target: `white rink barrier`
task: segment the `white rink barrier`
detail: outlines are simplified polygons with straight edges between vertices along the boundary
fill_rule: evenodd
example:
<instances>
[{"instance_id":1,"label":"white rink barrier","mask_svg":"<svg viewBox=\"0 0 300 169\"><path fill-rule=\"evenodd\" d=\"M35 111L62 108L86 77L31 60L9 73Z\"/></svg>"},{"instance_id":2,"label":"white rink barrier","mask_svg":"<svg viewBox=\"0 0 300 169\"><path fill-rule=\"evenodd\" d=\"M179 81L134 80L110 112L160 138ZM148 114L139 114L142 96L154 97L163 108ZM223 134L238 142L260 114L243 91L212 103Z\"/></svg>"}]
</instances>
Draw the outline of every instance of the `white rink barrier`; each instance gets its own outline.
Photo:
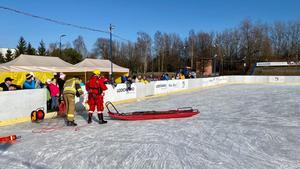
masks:
<instances>
[{"instance_id":1,"label":"white rink barrier","mask_svg":"<svg viewBox=\"0 0 300 169\"><path fill-rule=\"evenodd\" d=\"M138 83L131 85L131 90L127 90L126 84L119 84L115 87L110 86L112 85L107 85L108 89L109 90L105 91L104 101L119 102L143 98L150 96L164 94L172 93L186 90L219 85L224 84L233 84L237 83L242 84L269 84L267 83L276 84L300 84L300 76L222 76L220 77L201 78L195 79L176 80L160 81L154 81L148 84ZM46 108L46 93L45 89L37 89L35 90L25 90L5 92L0 92L0 122L6 120L29 116L31 112L35 109L42 107ZM87 98L87 94L83 85L83 88L85 92L84 98L76 98L76 108L84 108L83 105Z\"/></svg>"},{"instance_id":2,"label":"white rink barrier","mask_svg":"<svg viewBox=\"0 0 300 169\"><path fill-rule=\"evenodd\" d=\"M244 84L251 83L287 83L300 83L300 76L225 76L225 77L229 83L246 83Z\"/></svg>"},{"instance_id":3,"label":"white rink barrier","mask_svg":"<svg viewBox=\"0 0 300 169\"><path fill-rule=\"evenodd\" d=\"M125 100L133 99L137 98L137 89L136 84L132 84L131 86L131 90L128 90L126 86L126 84L119 84L115 87L110 86L112 85L107 85L108 89L109 90L105 91L104 102L108 101L115 102Z\"/></svg>"},{"instance_id":4,"label":"white rink barrier","mask_svg":"<svg viewBox=\"0 0 300 169\"><path fill-rule=\"evenodd\" d=\"M45 108L45 113L47 112L46 107L46 97L47 99L46 93L46 89L36 89L34 90L24 90L14 91L0 92L0 121L17 118L24 117L30 117L32 111L37 109L40 108Z\"/></svg>"},{"instance_id":5,"label":"white rink barrier","mask_svg":"<svg viewBox=\"0 0 300 169\"><path fill-rule=\"evenodd\" d=\"M131 90L128 90L126 86L126 84L118 84L118 85L114 87L111 85L106 85L108 89L105 91L104 92L104 102L110 101L112 102L116 102L125 100L136 99L137 97L137 89L136 85L138 84L132 84L131 86ZM81 87L84 93L84 97L82 98L75 98L76 105L76 109L79 110L80 110L84 107L82 107L87 100L88 98L88 94L85 88L85 86L83 86Z\"/></svg>"}]
</instances>

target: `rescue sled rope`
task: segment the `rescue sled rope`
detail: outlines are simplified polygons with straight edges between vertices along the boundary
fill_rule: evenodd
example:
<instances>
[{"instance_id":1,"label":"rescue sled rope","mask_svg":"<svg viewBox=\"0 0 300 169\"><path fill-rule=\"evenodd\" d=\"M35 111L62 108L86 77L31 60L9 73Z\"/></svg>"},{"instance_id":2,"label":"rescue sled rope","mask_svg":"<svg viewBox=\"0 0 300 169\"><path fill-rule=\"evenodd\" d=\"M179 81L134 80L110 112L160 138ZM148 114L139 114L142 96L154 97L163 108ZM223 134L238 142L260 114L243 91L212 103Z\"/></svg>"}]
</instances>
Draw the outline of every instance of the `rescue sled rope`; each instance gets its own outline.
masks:
<instances>
[{"instance_id":1,"label":"rescue sled rope","mask_svg":"<svg viewBox=\"0 0 300 169\"><path fill-rule=\"evenodd\" d=\"M73 127L66 127L65 123L61 123L61 122L57 120L56 122L42 122L38 124L40 124L38 128L32 130L32 133L47 133L56 131L66 129L74 129L74 131L79 131L80 129L81 128L87 126L87 124L82 125ZM56 116L54 116L50 119L52 120L56 119L54 117Z\"/></svg>"},{"instance_id":2,"label":"rescue sled rope","mask_svg":"<svg viewBox=\"0 0 300 169\"><path fill-rule=\"evenodd\" d=\"M51 126L45 125L39 128L35 129L32 130L32 133L47 133L56 131L61 130L74 129L74 131L78 131L83 127L87 126L87 124L82 125L74 127L66 127L66 125L65 124L61 125L58 124L56 125Z\"/></svg>"}]
</instances>

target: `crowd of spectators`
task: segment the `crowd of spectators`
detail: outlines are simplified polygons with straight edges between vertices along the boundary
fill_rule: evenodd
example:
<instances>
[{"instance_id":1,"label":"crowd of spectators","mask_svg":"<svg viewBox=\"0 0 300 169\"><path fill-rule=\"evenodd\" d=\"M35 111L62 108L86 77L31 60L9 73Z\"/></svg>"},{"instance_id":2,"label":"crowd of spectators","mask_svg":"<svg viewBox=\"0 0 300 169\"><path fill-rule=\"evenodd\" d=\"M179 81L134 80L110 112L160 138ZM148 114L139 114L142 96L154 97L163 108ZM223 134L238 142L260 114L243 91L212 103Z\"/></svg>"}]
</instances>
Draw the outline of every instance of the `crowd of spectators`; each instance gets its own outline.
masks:
<instances>
[{"instance_id":1,"label":"crowd of spectators","mask_svg":"<svg viewBox=\"0 0 300 169\"><path fill-rule=\"evenodd\" d=\"M63 91L63 86L65 81L65 77L66 75L62 73L54 73L54 78L50 79L49 79L44 83L42 83L32 72L27 74L26 75L26 79L22 85L23 86L19 86L15 84L13 84L14 79L10 77L6 77L4 81L0 85L0 91L8 91L26 89L34 89L47 88L47 106L48 110L58 110L59 108L59 103L62 99L61 100L61 95Z\"/></svg>"},{"instance_id":2,"label":"crowd of spectators","mask_svg":"<svg viewBox=\"0 0 300 169\"><path fill-rule=\"evenodd\" d=\"M4 83L3 81L0 85L0 91L8 91L20 89L20 87L12 83L13 80L15 80L9 77L6 77L4 81Z\"/></svg>"},{"instance_id":3,"label":"crowd of spectators","mask_svg":"<svg viewBox=\"0 0 300 169\"><path fill-rule=\"evenodd\" d=\"M65 80L66 75L62 73L54 73L54 78L50 79L49 79L44 83L42 83L39 79L35 77L34 73L30 73L26 74L26 79L22 85L23 86L19 86L15 84L13 84L14 79L10 77L6 77L4 81L0 85L0 91L8 91L26 89L32 89L47 88L47 108L51 110L58 110L59 108L59 104L62 99L63 88ZM121 82L126 84L126 88L129 92L132 88L131 87L132 83L138 83L147 84L151 82L149 81L166 80L172 80L181 79L194 78L197 76L191 72L179 71L175 76L173 75L170 77L168 73L164 73L159 77L160 76L155 77L155 76L151 74L150 76L146 77L146 75L141 76L143 75L124 76L126 75L121 76ZM104 83L109 83L109 81L108 81ZM112 86L116 86L116 84L114 85Z\"/></svg>"}]
</instances>

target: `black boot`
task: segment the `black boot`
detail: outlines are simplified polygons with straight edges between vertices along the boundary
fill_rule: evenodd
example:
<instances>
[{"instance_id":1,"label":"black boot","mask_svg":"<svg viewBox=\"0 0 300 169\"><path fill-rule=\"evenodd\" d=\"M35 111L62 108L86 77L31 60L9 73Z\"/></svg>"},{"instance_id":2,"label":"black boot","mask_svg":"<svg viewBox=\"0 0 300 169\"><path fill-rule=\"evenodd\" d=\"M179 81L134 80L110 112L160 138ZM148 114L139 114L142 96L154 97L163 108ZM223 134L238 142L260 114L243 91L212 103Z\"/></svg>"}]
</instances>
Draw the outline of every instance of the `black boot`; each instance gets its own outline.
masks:
<instances>
[{"instance_id":1,"label":"black boot","mask_svg":"<svg viewBox=\"0 0 300 169\"><path fill-rule=\"evenodd\" d=\"M92 113L88 113L88 124L92 123L92 118L93 114Z\"/></svg>"},{"instance_id":2,"label":"black boot","mask_svg":"<svg viewBox=\"0 0 300 169\"><path fill-rule=\"evenodd\" d=\"M77 124L73 121L67 121L67 126L77 126Z\"/></svg>"},{"instance_id":3,"label":"black boot","mask_svg":"<svg viewBox=\"0 0 300 169\"><path fill-rule=\"evenodd\" d=\"M106 121L105 121L103 117L103 113L98 113L99 123L100 124L104 124L108 122Z\"/></svg>"}]
</instances>

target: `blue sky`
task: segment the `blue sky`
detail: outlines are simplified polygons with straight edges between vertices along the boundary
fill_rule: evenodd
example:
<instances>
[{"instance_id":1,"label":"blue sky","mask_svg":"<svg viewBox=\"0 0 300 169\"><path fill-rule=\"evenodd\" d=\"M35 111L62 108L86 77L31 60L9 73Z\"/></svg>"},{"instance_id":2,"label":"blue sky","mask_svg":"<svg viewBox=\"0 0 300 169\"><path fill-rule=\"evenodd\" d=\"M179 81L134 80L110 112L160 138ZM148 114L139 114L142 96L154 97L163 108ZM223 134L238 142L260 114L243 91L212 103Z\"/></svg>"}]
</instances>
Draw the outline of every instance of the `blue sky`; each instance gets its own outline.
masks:
<instances>
[{"instance_id":1,"label":"blue sky","mask_svg":"<svg viewBox=\"0 0 300 169\"><path fill-rule=\"evenodd\" d=\"M115 32L119 35L129 40L136 41L136 32L141 31L148 32L152 37L157 30L170 33L177 33L183 38L187 36L188 32L192 29L196 31L221 31L227 28L232 28L239 25L241 21L247 18L257 21L271 23L275 21L292 21L300 19L300 1L296 0L223 0L155 0L113 0L109 1L95 0L14 0L1 0L0 5L24 11L30 13L74 24L90 27L107 31L110 23L116 26ZM0 9L0 18L1 22L0 35L0 47L15 47L20 36L24 36L25 40L32 43L35 48L42 38L47 45L52 42L58 42L60 34L66 34L62 41L64 43L71 42L80 35L83 36L89 50L93 48L93 44L98 37L110 37L106 34L87 31L65 26L58 25Z\"/></svg>"}]
</instances>

